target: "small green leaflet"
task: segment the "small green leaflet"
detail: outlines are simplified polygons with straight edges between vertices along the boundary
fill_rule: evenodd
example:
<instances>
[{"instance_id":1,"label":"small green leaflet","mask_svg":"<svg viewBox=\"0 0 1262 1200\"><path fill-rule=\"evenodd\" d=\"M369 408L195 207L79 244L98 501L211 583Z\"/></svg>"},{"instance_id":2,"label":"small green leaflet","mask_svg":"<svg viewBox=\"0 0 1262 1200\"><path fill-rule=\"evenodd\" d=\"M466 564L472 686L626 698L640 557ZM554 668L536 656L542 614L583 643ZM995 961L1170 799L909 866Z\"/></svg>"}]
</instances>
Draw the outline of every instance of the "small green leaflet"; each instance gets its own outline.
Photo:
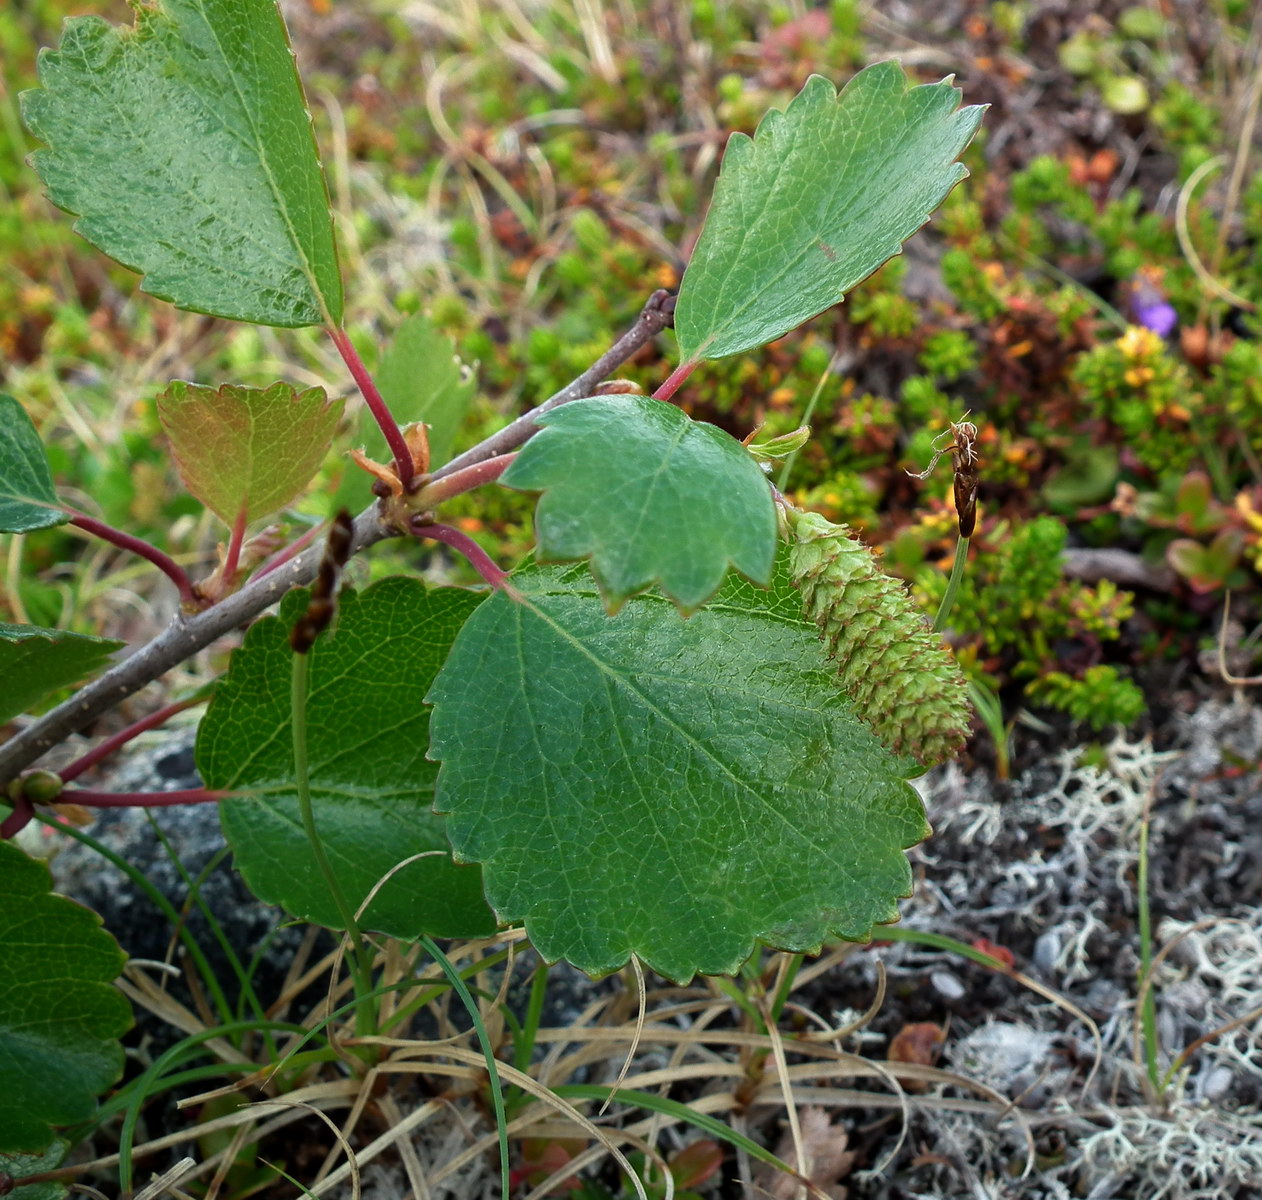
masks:
<instances>
[{"instance_id":1,"label":"small green leaflet","mask_svg":"<svg viewBox=\"0 0 1262 1200\"><path fill-rule=\"evenodd\" d=\"M28 710L46 696L62 688L76 683L99 669L112 654L124 646L124 642L59 630L0 622L0 714L0 724Z\"/></svg>"},{"instance_id":2,"label":"small green leaflet","mask_svg":"<svg viewBox=\"0 0 1262 1200\"><path fill-rule=\"evenodd\" d=\"M911 892L911 873L903 850L928 834L920 799L906 781L907 763L891 756L856 717L838 687L814 627L805 622L782 557L768 592L733 577L705 609L685 620L659 595L637 596L610 618L583 567L526 569L512 578L524 601L496 593L469 618L432 690L431 755L441 762L436 799L457 856L483 866L487 896L502 921L522 921L544 959L564 958L593 975L618 970L632 955L680 983L696 973L732 973L760 941L786 950L813 951L828 937L867 939L874 924L897 919L897 899Z\"/></svg>"},{"instance_id":3,"label":"small green leaflet","mask_svg":"<svg viewBox=\"0 0 1262 1200\"><path fill-rule=\"evenodd\" d=\"M766 344L826 309L896 253L968 171L955 160L976 133L984 107L959 108L960 92L948 82L912 87L898 63L884 61L857 73L840 94L824 77L813 75L783 113L773 110L762 120L753 138L737 132L729 140L706 221L679 290L675 322L682 362L721 358Z\"/></svg>"},{"instance_id":4,"label":"small green leaflet","mask_svg":"<svg viewBox=\"0 0 1262 1200\"><path fill-rule=\"evenodd\" d=\"M686 612L697 609L719 588L730 565L760 585L769 582L776 552L776 513L766 477L742 445L717 427L693 420L673 405L642 396L619 395L576 400L539 417L543 430L528 441L500 480L509 487L542 492L535 518L539 560L560 562L587 557L609 607L615 610L627 597L655 583Z\"/></svg>"},{"instance_id":5,"label":"small green leaflet","mask_svg":"<svg viewBox=\"0 0 1262 1200\"><path fill-rule=\"evenodd\" d=\"M131 1024L130 1004L110 983L122 970L126 958L94 912L51 892L49 869L9 842L0 842L0 944L3 948L3 975L0 985L0 1152L32 1154L46 1149L53 1140L53 1127L89 1119L96 1110L95 1098L121 1076L124 1055L118 1040Z\"/></svg>"},{"instance_id":6,"label":"small green leaflet","mask_svg":"<svg viewBox=\"0 0 1262 1200\"><path fill-rule=\"evenodd\" d=\"M342 591L334 630L321 636L311 652L308 710L310 781L317 829L349 900L356 909L374 886L405 858L438 850L393 874L361 919L364 927L408 940L426 932L438 936L483 936L496 926L483 898L478 868L452 864L442 818L431 812L436 767L427 761L428 713L423 699L459 629L483 597L461 588L428 589L418 580L396 575L359 592ZM206 787L241 793L220 803L222 826L239 868L254 894L302 919L340 929L336 905L328 895L301 824L295 793L290 702L292 659L287 633L308 602L306 591L286 595L278 617L256 622L235 654L199 730L196 759Z\"/></svg>"},{"instance_id":7,"label":"small green leaflet","mask_svg":"<svg viewBox=\"0 0 1262 1200\"><path fill-rule=\"evenodd\" d=\"M23 533L64 523L69 518L56 508L57 498L43 445L28 414L20 403L10 395L0 393L0 533Z\"/></svg>"},{"instance_id":8,"label":"small green leaflet","mask_svg":"<svg viewBox=\"0 0 1262 1200\"><path fill-rule=\"evenodd\" d=\"M451 340L435 328L425 315L416 312L403 320L383 354L376 379L382 397L401 426L423 421L427 424L432 467L441 466L451 457L457 429L466 414L476 387L474 379L460 364ZM366 408L361 417L360 436L367 446L370 457L381 457L385 451L385 440Z\"/></svg>"},{"instance_id":9,"label":"small green leaflet","mask_svg":"<svg viewBox=\"0 0 1262 1200\"><path fill-rule=\"evenodd\" d=\"M188 490L230 526L245 505L247 523L283 508L301 492L318 469L330 445L343 409L341 400L330 401L321 387L298 391L281 381L263 389L225 385L216 389L178 381L171 383L157 401L158 416L171 444L180 476Z\"/></svg>"},{"instance_id":10,"label":"small green leaflet","mask_svg":"<svg viewBox=\"0 0 1262 1200\"><path fill-rule=\"evenodd\" d=\"M804 425L792 431L776 435L768 435L761 428L745 444L748 451L758 463L770 463L795 456L807 443L811 436L810 427Z\"/></svg>"},{"instance_id":11,"label":"small green leaflet","mask_svg":"<svg viewBox=\"0 0 1262 1200\"><path fill-rule=\"evenodd\" d=\"M70 1147L69 1142L57 1137L43 1153L33 1155L21 1154L16 1155L0 1154L0 1175L7 1175L17 1180L52 1170L62 1163ZM7 1194L5 1200L61 1200L68 1192L67 1185L58 1179L41 1183L19 1186Z\"/></svg>"},{"instance_id":12,"label":"small green leaflet","mask_svg":"<svg viewBox=\"0 0 1262 1200\"><path fill-rule=\"evenodd\" d=\"M118 28L92 15L66 21L59 49L40 53L40 88L22 95L26 126L47 146L31 158L55 204L78 217L75 230L109 256L144 275L141 288L182 308L268 325L339 324L344 303L327 192L288 37L274 0L165 0L160 4L135 4L135 29Z\"/></svg>"}]
</instances>

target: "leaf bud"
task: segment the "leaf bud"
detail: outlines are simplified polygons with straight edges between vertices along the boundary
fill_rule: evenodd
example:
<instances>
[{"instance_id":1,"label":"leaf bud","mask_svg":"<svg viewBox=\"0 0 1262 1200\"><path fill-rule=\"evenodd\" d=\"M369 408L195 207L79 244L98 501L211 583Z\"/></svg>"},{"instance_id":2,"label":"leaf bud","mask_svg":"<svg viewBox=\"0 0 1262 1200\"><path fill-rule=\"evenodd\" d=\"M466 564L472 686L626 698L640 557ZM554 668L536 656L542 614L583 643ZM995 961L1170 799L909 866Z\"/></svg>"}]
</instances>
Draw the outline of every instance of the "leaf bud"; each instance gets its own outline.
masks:
<instances>
[{"instance_id":1,"label":"leaf bud","mask_svg":"<svg viewBox=\"0 0 1262 1200\"><path fill-rule=\"evenodd\" d=\"M23 776L21 780L22 795L32 803L48 804L57 800L63 789L63 780L56 774L47 770L34 770Z\"/></svg>"}]
</instances>

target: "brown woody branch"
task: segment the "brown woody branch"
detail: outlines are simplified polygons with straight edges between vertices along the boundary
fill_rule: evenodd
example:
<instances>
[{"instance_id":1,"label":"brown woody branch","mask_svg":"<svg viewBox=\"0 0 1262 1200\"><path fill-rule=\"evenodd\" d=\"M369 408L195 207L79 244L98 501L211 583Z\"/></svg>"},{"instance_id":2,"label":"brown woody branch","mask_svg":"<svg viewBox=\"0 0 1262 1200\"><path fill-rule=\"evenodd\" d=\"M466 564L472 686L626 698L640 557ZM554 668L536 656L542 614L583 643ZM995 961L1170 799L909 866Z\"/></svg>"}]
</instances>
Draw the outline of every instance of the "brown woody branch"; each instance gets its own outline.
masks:
<instances>
[{"instance_id":1,"label":"brown woody branch","mask_svg":"<svg viewBox=\"0 0 1262 1200\"><path fill-rule=\"evenodd\" d=\"M203 612L190 616L181 616L153 640L0 746L0 790L49 750L220 637L259 615L293 588L306 584L314 577L324 550L321 542ZM660 289L650 297L634 325L582 375L531 411L433 473L437 479L471 465L517 449L537 431L536 417L568 401L591 395L595 387L673 322L674 297ZM375 503L355 517L352 553L356 553L386 538L402 534L383 523Z\"/></svg>"}]
</instances>

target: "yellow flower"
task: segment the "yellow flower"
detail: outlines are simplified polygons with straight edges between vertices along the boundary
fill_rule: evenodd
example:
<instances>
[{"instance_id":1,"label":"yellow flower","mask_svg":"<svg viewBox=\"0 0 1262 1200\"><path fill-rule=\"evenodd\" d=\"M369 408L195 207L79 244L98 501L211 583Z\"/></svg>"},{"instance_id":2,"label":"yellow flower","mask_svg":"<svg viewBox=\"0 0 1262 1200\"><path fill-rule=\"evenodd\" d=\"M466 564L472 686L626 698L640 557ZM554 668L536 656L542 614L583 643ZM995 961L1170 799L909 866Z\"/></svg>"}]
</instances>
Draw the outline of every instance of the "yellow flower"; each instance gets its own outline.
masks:
<instances>
[{"instance_id":1,"label":"yellow flower","mask_svg":"<svg viewBox=\"0 0 1262 1200\"><path fill-rule=\"evenodd\" d=\"M1254 507L1248 492L1241 492L1236 496L1235 507L1253 532L1262 534L1262 515Z\"/></svg>"},{"instance_id":2,"label":"yellow flower","mask_svg":"<svg viewBox=\"0 0 1262 1200\"><path fill-rule=\"evenodd\" d=\"M1154 357L1161 352L1163 345L1162 340L1156 332L1144 327L1131 325L1126 331L1114 344L1125 358L1133 362Z\"/></svg>"}]
</instances>

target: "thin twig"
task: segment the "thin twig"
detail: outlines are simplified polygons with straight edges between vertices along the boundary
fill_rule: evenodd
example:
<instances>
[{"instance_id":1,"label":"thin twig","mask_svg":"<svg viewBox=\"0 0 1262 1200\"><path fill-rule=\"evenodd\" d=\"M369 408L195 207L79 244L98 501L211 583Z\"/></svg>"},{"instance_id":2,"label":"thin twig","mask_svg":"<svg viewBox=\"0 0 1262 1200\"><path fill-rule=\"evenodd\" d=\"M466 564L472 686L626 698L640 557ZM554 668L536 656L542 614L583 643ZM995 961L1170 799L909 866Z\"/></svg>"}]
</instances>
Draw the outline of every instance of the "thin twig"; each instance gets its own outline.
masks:
<instances>
[{"instance_id":1,"label":"thin twig","mask_svg":"<svg viewBox=\"0 0 1262 1200\"><path fill-rule=\"evenodd\" d=\"M50 749L203 648L257 616L294 587L308 583L316 573L324 547L318 544L262 579L252 580L243 588L205 611L192 616L177 616L173 623L144 647L84 687L78 693L39 718L0 747L0 785L6 784ZM354 550L358 551L395 533L382 524L374 503L356 519Z\"/></svg>"},{"instance_id":2,"label":"thin twig","mask_svg":"<svg viewBox=\"0 0 1262 1200\"><path fill-rule=\"evenodd\" d=\"M209 699L209 694L201 693L170 704L137 721L104 740L65 768L57 772L64 783L70 782L103 760L140 734L164 724L172 717L189 708L205 702Z\"/></svg>"},{"instance_id":3,"label":"thin twig","mask_svg":"<svg viewBox=\"0 0 1262 1200\"><path fill-rule=\"evenodd\" d=\"M170 556L143 540L119 530L75 509L67 508L71 524L122 549L132 552L146 559L168 576L178 589L182 601L192 606L196 602L191 582L187 574Z\"/></svg>"},{"instance_id":4,"label":"thin twig","mask_svg":"<svg viewBox=\"0 0 1262 1200\"><path fill-rule=\"evenodd\" d=\"M56 803L72 803L87 807L105 808L120 807L163 807L202 803L215 803L230 794L226 791L213 791L201 787L161 792L141 792L115 793L79 788L67 789L57 798Z\"/></svg>"},{"instance_id":5,"label":"thin twig","mask_svg":"<svg viewBox=\"0 0 1262 1200\"><path fill-rule=\"evenodd\" d=\"M463 555L488 584L497 590L506 590L512 595L518 595L508 582L508 576L472 538L452 526L435 523L429 524L421 523L413 526L412 531L417 537L441 542L453 548Z\"/></svg>"},{"instance_id":6,"label":"thin twig","mask_svg":"<svg viewBox=\"0 0 1262 1200\"><path fill-rule=\"evenodd\" d=\"M423 509L431 508L456 496L497 480L516 458L516 453L509 453L484 460L447 475L440 480L426 484L417 495L415 503Z\"/></svg>"},{"instance_id":7,"label":"thin twig","mask_svg":"<svg viewBox=\"0 0 1262 1200\"><path fill-rule=\"evenodd\" d=\"M589 368L568 385L531 411L520 416L503 429L433 472L431 480L441 479L475 463L516 450L538 431L537 418L547 411L573 400L591 396L598 385L673 322L675 298L670 292L660 289L651 295L633 327Z\"/></svg>"}]
</instances>

